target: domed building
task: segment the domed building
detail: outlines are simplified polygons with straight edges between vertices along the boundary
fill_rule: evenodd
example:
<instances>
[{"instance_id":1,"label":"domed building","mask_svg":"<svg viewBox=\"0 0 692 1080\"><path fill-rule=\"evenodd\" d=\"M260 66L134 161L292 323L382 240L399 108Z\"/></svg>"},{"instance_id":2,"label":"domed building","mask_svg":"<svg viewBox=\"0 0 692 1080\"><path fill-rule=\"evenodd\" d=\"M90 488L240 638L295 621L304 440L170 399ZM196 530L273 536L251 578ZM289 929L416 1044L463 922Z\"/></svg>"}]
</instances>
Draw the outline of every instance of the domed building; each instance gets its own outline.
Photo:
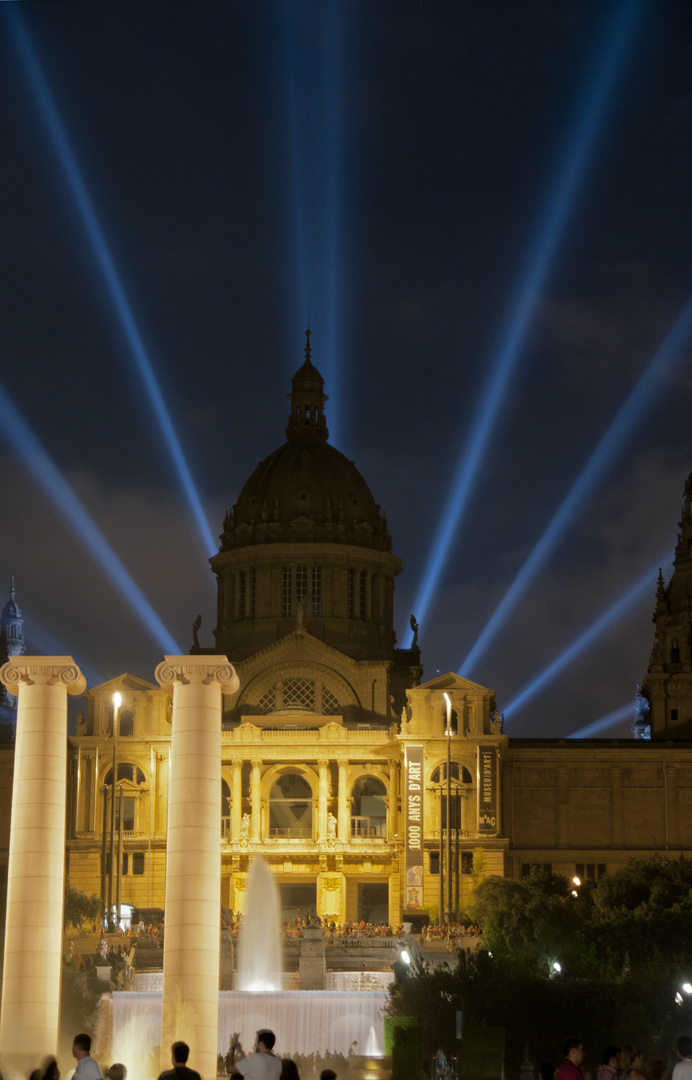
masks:
<instances>
[{"instance_id":1,"label":"domed building","mask_svg":"<svg viewBox=\"0 0 692 1080\"><path fill-rule=\"evenodd\" d=\"M422 687L417 631L411 649L397 649L393 621L394 585L402 563L392 552L386 518L356 466L329 443L323 378L312 362L309 330L304 362L293 378L285 442L258 465L224 520L220 550L210 561L219 588L214 646L200 643L196 624L192 654L227 655L241 680L238 694L224 699L220 844L223 907L242 911L248 864L261 851L277 876L285 918L315 906L319 914L336 921L401 922L440 902L440 832L449 794L456 860L468 876L454 887L457 906L469 882L473 852L482 836L485 871L502 873L506 842L498 838L496 746L507 741L500 733L493 692L450 674ZM88 709L71 744L68 870L71 883L86 892L147 908L164 906L165 861L170 714L167 697L161 689L126 674L86 693ZM492 757L494 813L484 818L477 801L479 745ZM454 749L448 792L445 691L451 699ZM113 691L122 693L117 735L117 768L112 773ZM115 836L110 834L115 799ZM406 800L410 772L412 801Z\"/></svg>"},{"instance_id":2,"label":"domed building","mask_svg":"<svg viewBox=\"0 0 692 1080\"><path fill-rule=\"evenodd\" d=\"M656 637L649 668L637 698L636 734L652 733L653 739L603 740L507 739L493 691L449 672L424 684L416 633L410 649L397 649L393 625L394 584L402 563L393 553L385 516L355 465L329 443L323 378L312 362L309 332L303 364L293 378L286 441L256 467L224 521L220 550L210 561L219 588L214 643L200 642L197 623L192 654L226 655L239 674L240 690L224 699L219 826L222 907L243 911L248 868L256 853L266 858L279 885L285 919L314 907L319 915L335 921L418 922L463 908L478 875L497 874L520 878L536 866L569 877L596 878L632 858L663 851L692 856L692 711L690 569L692 565L692 478L687 482L672 580L659 585L655 611ZM164 907L171 709L166 691L129 674L86 692L87 710L69 744L67 867L72 885L102 897L104 908L120 902L147 909ZM18 608L5 609L7 642L17 637ZM123 696L115 731L113 692ZM0 763L10 776L10 749ZM10 824L0 805L0 829Z\"/></svg>"}]
</instances>

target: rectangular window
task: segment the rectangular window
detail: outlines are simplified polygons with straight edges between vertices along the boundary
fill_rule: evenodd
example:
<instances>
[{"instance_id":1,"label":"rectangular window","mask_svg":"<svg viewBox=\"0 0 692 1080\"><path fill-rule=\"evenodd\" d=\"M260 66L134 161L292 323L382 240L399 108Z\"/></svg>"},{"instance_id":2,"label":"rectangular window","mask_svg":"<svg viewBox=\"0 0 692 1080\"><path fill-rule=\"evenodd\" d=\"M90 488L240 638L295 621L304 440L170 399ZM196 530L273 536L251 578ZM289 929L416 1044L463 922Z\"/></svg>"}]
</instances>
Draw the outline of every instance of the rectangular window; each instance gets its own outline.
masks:
<instances>
[{"instance_id":1,"label":"rectangular window","mask_svg":"<svg viewBox=\"0 0 692 1080\"><path fill-rule=\"evenodd\" d=\"M250 618L254 618L255 614L256 581L256 573L254 568L248 571L248 613Z\"/></svg>"},{"instance_id":2,"label":"rectangular window","mask_svg":"<svg viewBox=\"0 0 692 1080\"><path fill-rule=\"evenodd\" d=\"M367 571L363 569L360 573L360 594L359 598L360 620L367 620Z\"/></svg>"},{"instance_id":3,"label":"rectangular window","mask_svg":"<svg viewBox=\"0 0 692 1080\"><path fill-rule=\"evenodd\" d=\"M588 880L594 881L597 880L606 873L606 864L599 864L587 863L585 864L575 864L575 876L579 877L581 881Z\"/></svg>"},{"instance_id":4,"label":"rectangular window","mask_svg":"<svg viewBox=\"0 0 692 1080\"><path fill-rule=\"evenodd\" d=\"M440 875L440 855L439 850L431 850L429 853L429 870L430 874Z\"/></svg>"},{"instance_id":5,"label":"rectangular window","mask_svg":"<svg viewBox=\"0 0 692 1080\"><path fill-rule=\"evenodd\" d=\"M118 720L118 735L121 736L131 737L133 734L133 714L131 710L119 711Z\"/></svg>"},{"instance_id":6,"label":"rectangular window","mask_svg":"<svg viewBox=\"0 0 692 1080\"><path fill-rule=\"evenodd\" d=\"M123 853L122 858L122 875L128 875L128 869L129 857L128 853Z\"/></svg>"},{"instance_id":7,"label":"rectangular window","mask_svg":"<svg viewBox=\"0 0 692 1080\"><path fill-rule=\"evenodd\" d=\"M322 571L321 566L315 565L312 571L312 616L315 618L322 618Z\"/></svg>"},{"instance_id":8,"label":"rectangular window","mask_svg":"<svg viewBox=\"0 0 692 1080\"><path fill-rule=\"evenodd\" d=\"M349 569L348 574L348 617L352 619L355 618L355 602L356 580L356 573L355 569Z\"/></svg>"},{"instance_id":9,"label":"rectangular window","mask_svg":"<svg viewBox=\"0 0 692 1080\"><path fill-rule=\"evenodd\" d=\"M377 621L378 610L377 597L377 575L373 573L371 576L370 584L371 598L370 604L371 616L372 621Z\"/></svg>"},{"instance_id":10,"label":"rectangular window","mask_svg":"<svg viewBox=\"0 0 692 1080\"><path fill-rule=\"evenodd\" d=\"M471 875L473 872L473 852L467 851L461 852L461 873L465 875Z\"/></svg>"},{"instance_id":11,"label":"rectangular window","mask_svg":"<svg viewBox=\"0 0 692 1080\"><path fill-rule=\"evenodd\" d=\"M292 571L290 566L284 566L282 574L282 617L286 618L291 616L291 612Z\"/></svg>"},{"instance_id":12,"label":"rectangular window","mask_svg":"<svg viewBox=\"0 0 692 1080\"><path fill-rule=\"evenodd\" d=\"M677 707L670 710L670 718L672 723L677 723L678 719L678 711Z\"/></svg>"},{"instance_id":13,"label":"rectangular window","mask_svg":"<svg viewBox=\"0 0 692 1080\"><path fill-rule=\"evenodd\" d=\"M132 854L132 871L133 875L144 875L145 859L144 852L136 852Z\"/></svg>"},{"instance_id":14,"label":"rectangular window","mask_svg":"<svg viewBox=\"0 0 692 1080\"><path fill-rule=\"evenodd\" d=\"M451 799L451 826L453 830L457 830L461 828L461 801L460 796L453 793ZM447 796L445 791L442 798L442 827L444 831L447 827Z\"/></svg>"},{"instance_id":15,"label":"rectangular window","mask_svg":"<svg viewBox=\"0 0 692 1080\"><path fill-rule=\"evenodd\" d=\"M308 580L307 564L298 564L296 567L296 601L299 603L307 598Z\"/></svg>"},{"instance_id":16,"label":"rectangular window","mask_svg":"<svg viewBox=\"0 0 692 1080\"><path fill-rule=\"evenodd\" d=\"M246 580L246 574L244 570L239 571L239 618L245 618L246 614L247 593Z\"/></svg>"},{"instance_id":17,"label":"rectangular window","mask_svg":"<svg viewBox=\"0 0 692 1080\"><path fill-rule=\"evenodd\" d=\"M125 797L122 799L123 813L123 829L125 832L134 831L135 825L135 797ZM120 826L120 809L121 801L119 797L116 797L116 829L119 830Z\"/></svg>"}]
</instances>

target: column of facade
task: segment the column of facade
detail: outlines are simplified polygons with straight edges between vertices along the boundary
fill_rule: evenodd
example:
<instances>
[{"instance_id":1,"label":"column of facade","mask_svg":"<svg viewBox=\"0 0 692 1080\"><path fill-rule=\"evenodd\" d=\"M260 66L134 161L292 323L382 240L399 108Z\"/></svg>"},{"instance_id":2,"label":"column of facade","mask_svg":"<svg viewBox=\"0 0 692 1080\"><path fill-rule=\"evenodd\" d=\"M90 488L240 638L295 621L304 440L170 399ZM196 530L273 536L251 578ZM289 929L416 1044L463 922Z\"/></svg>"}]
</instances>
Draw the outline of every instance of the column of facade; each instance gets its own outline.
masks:
<instances>
[{"instance_id":1,"label":"column of facade","mask_svg":"<svg viewBox=\"0 0 692 1080\"><path fill-rule=\"evenodd\" d=\"M348 803L348 794L347 790L348 774L348 763L341 760L338 764L338 839L344 842L348 842L349 834Z\"/></svg>"},{"instance_id":2,"label":"column of facade","mask_svg":"<svg viewBox=\"0 0 692 1080\"><path fill-rule=\"evenodd\" d=\"M260 839L261 806L261 768L262 762L258 760L252 760L251 811L251 839L257 841Z\"/></svg>"},{"instance_id":3,"label":"column of facade","mask_svg":"<svg viewBox=\"0 0 692 1080\"><path fill-rule=\"evenodd\" d=\"M71 657L24 657L7 662L0 670L0 678L11 694L18 695L8 872L7 907L0 1026L0 1055L5 1069L26 1075L44 1056L57 1055L61 976L65 851L67 756L67 694L79 695L87 688L85 679Z\"/></svg>"},{"instance_id":4,"label":"column of facade","mask_svg":"<svg viewBox=\"0 0 692 1080\"><path fill-rule=\"evenodd\" d=\"M388 822L387 835L389 839L393 838L398 830L398 809L399 787L399 766L397 761L390 764L390 773L388 793Z\"/></svg>"},{"instance_id":5,"label":"column of facade","mask_svg":"<svg viewBox=\"0 0 692 1080\"><path fill-rule=\"evenodd\" d=\"M242 813L242 761L238 759L232 759L232 789L231 812L231 838L236 841L240 836Z\"/></svg>"},{"instance_id":6,"label":"column of facade","mask_svg":"<svg viewBox=\"0 0 692 1080\"><path fill-rule=\"evenodd\" d=\"M327 807L329 775L328 771L329 763L325 758L318 761L319 777L318 814L318 819L317 840L327 840Z\"/></svg>"},{"instance_id":7,"label":"column of facade","mask_svg":"<svg viewBox=\"0 0 692 1080\"><path fill-rule=\"evenodd\" d=\"M236 692L240 680L225 657L167 656L155 671L161 688L173 694L167 839L166 884L161 1053L162 1068L169 1064L171 1042L181 1039L189 1044L193 1061L205 1080L214 1080L217 1067L218 1005L220 942L220 887L219 802L221 787L221 740L222 694Z\"/></svg>"}]
</instances>

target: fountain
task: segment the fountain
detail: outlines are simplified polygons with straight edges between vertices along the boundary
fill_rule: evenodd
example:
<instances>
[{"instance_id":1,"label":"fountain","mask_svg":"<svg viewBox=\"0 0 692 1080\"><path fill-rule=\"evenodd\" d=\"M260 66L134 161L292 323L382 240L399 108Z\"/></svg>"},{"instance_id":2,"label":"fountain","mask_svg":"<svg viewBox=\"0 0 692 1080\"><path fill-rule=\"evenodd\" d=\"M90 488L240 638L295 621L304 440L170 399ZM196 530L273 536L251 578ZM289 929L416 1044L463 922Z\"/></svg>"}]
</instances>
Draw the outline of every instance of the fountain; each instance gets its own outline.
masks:
<instances>
[{"instance_id":1,"label":"fountain","mask_svg":"<svg viewBox=\"0 0 692 1080\"><path fill-rule=\"evenodd\" d=\"M390 1075L382 1066L383 1027L382 1014L388 997L384 991L281 990L281 949L278 889L273 875L264 859L256 856L250 867L239 944L237 990L219 993L218 1053L226 1054L233 1032L238 1032L246 1052L252 1047L256 1031L264 1026L273 1030L277 1036L276 1050L280 1055L345 1054L354 1040L367 1049L367 1056L349 1059L349 1077L353 1080ZM117 992L112 995L112 1018L113 1046L119 1046L121 1034L137 1018L136 1029L144 1040L142 1047L153 1039L161 1013L161 994L134 992Z\"/></svg>"},{"instance_id":2,"label":"fountain","mask_svg":"<svg viewBox=\"0 0 692 1080\"><path fill-rule=\"evenodd\" d=\"M251 865L247 881L247 902L240 933L236 985L237 991L262 992L282 990L282 966L279 895L274 878L268 865L262 857L256 857Z\"/></svg>"}]
</instances>

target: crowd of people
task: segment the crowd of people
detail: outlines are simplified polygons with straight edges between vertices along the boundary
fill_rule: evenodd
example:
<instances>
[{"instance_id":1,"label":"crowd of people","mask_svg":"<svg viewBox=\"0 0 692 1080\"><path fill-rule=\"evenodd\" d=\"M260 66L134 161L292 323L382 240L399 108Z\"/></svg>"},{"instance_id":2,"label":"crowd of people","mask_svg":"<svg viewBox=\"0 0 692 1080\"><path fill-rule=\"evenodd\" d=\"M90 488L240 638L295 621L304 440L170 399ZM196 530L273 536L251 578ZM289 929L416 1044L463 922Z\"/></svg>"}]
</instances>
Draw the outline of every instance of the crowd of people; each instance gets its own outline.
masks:
<instances>
[{"instance_id":1,"label":"crowd of people","mask_svg":"<svg viewBox=\"0 0 692 1080\"><path fill-rule=\"evenodd\" d=\"M603 1049L595 1075L595 1080L669 1080L692 1080L692 1036L681 1036L678 1040L676 1050L678 1061L671 1070L669 1064L657 1056L645 1053L638 1047L628 1044L621 1047L609 1045ZM565 1059L557 1069L551 1063L543 1063L540 1067L540 1080L584 1080L582 1066L586 1058L586 1051L582 1042L575 1038L566 1040L563 1051Z\"/></svg>"},{"instance_id":2,"label":"crowd of people","mask_svg":"<svg viewBox=\"0 0 692 1080\"><path fill-rule=\"evenodd\" d=\"M465 925L449 923L444 922L440 925L427 925L422 928L421 934L423 941L444 940L450 940L454 942L468 936L474 937L478 937L482 935L482 931L480 927L475 924L469 924Z\"/></svg>"},{"instance_id":3,"label":"crowd of people","mask_svg":"<svg viewBox=\"0 0 692 1080\"><path fill-rule=\"evenodd\" d=\"M300 940L308 927L321 926L327 939L357 937L401 938L406 934L403 925L395 926L382 922L374 923L365 921L340 923L333 920L321 919L314 917L302 918L296 914L292 921L284 920L281 925L281 935L284 940ZM242 925L242 913L232 914L224 920L225 927L234 940L238 938Z\"/></svg>"},{"instance_id":4,"label":"crowd of people","mask_svg":"<svg viewBox=\"0 0 692 1080\"><path fill-rule=\"evenodd\" d=\"M325 1059L316 1055L288 1058L274 1055L275 1035L270 1029L261 1029L257 1032L253 1051L246 1054L242 1049L238 1034L233 1035L227 1056L218 1058L218 1075L240 1076L246 1080L302 1080L318 1080L317 1067L325 1064ZM72 1080L127 1080L127 1067L121 1063L115 1063L103 1071L91 1054L92 1038L84 1032L74 1036L72 1053L77 1063ZM187 1065L191 1049L184 1041L175 1041L171 1047L172 1068L161 1073L157 1080L201 1080L200 1074ZM41 1067L31 1072L29 1080L60 1080L60 1070L54 1057L48 1057ZM337 1057L319 1072L319 1080L338 1080L337 1070L331 1066L336 1063L345 1071L345 1058Z\"/></svg>"}]
</instances>

